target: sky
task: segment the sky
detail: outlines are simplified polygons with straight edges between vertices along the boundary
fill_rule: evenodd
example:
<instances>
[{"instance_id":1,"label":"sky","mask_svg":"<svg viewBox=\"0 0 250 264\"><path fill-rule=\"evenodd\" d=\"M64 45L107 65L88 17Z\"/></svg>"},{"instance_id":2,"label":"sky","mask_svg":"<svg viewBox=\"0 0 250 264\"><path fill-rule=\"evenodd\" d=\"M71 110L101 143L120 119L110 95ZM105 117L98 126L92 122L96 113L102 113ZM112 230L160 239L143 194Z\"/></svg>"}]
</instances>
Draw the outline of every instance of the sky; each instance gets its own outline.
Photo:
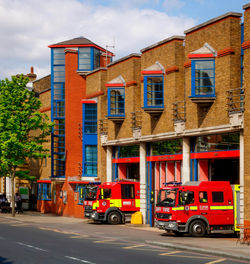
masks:
<instances>
[{"instance_id":1,"label":"sky","mask_svg":"<svg viewBox=\"0 0 250 264\"><path fill-rule=\"evenodd\" d=\"M20 73L26 74L30 72L30 67L33 66L35 72L40 79L50 73L50 51L48 45L82 36L88 39L104 48L107 46L115 46L115 48L109 47L108 49L116 54L115 60L133 53L140 53L141 49L174 35L184 35L184 31L203 22L231 11L243 13L242 6L250 2L249 0L148 0L0 0L0 79L8 78L12 75Z\"/></svg>"}]
</instances>

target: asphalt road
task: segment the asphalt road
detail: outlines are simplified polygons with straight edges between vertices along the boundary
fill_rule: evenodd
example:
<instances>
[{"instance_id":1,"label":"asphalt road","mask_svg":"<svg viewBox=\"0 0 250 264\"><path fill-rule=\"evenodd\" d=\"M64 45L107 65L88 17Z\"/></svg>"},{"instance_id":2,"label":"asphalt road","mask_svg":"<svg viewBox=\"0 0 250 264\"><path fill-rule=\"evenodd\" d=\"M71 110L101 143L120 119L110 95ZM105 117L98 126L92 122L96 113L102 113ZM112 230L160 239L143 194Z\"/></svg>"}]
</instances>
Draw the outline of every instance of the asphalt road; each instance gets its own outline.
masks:
<instances>
[{"instance_id":1,"label":"asphalt road","mask_svg":"<svg viewBox=\"0 0 250 264\"><path fill-rule=\"evenodd\" d=\"M10 220L0 221L0 264L10 264L15 263L26 264L33 263L37 264L44 263L48 264L53 263L66 263L75 264L79 263L94 264L107 264L105 263L126 264L141 263L145 264L150 263L165 264L169 263L184 264L206 264L223 263L221 264L246 263L248 262L231 260L225 258L205 255L182 251L151 246L143 243L141 237L135 237L139 234L134 231L134 236L130 234L131 240L123 240L119 234L124 232L123 226L111 226L103 225L95 226L85 223L84 227L89 232L81 233L59 231L56 229L43 228L29 224L24 224ZM104 236L109 228L117 231L110 237ZM97 228L97 232L93 231Z\"/></svg>"}]
</instances>

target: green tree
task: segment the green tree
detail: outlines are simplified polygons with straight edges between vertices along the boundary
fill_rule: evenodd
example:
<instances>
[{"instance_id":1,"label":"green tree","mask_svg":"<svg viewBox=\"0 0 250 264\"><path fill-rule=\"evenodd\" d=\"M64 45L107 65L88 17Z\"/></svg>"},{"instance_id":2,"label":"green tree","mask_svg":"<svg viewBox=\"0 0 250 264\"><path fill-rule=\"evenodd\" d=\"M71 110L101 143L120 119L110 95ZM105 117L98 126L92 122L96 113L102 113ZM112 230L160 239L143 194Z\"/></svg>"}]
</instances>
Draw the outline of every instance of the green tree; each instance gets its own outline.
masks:
<instances>
[{"instance_id":1,"label":"green tree","mask_svg":"<svg viewBox=\"0 0 250 264\"><path fill-rule=\"evenodd\" d=\"M40 159L49 156L49 150L44 147L43 143L47 141L47 138L51 131L53 123L49 122L47 115L38 111L41 106L40 100L36 97L34 92L27 89L26 86L29 80L22 75L18 77L13 76L11 80L7 79L0 81L0 176L6 176L11 178L12 191L12 215L15 216L14 199L15 195L14 182L15 177L19 176L30 179L30 177L26 172L21 173L17 171L18 167L23 165L30 159Z\"/></svg>"}]
</instances>

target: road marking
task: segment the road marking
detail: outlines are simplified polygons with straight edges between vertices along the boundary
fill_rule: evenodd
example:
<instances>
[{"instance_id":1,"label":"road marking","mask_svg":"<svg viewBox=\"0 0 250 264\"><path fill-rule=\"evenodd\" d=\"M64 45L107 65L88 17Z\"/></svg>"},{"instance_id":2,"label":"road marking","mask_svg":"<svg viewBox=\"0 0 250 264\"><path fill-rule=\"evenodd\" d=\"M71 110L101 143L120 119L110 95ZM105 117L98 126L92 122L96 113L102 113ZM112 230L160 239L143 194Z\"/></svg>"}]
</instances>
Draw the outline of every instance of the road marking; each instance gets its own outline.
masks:
<instances>
[{"instance_id":1,"label":"road marking","mask_svg":"<svg viewBox=\"0 0 250 264\"><path fill-rule=\"evenodd\" d=\"M123 247L123 249L131 249L140 247L144 247L146 245L142 244L140 245L135 245L131 246Z\"/></svg>"},{"instance_id":2,"label":"road marking","mask_svg":"<svg viewBox=\"0 0 250 264\"><path fill-rule=\"evenodd\" d=\"M220 259L206 263L207 264L212 264L222 262L226 260L225 257L224 259Z\"/></svg>"},{"instance_id":3,"label":"road marking","mask_svg":"<svg viewBox=\"0 0 250 264\"><path fill-rule=\"evenodd\" d=\"M180 251L171 251L173 252L164 253L158 254L160 255L164 255L162 256L166 255L170 255L182 252Z\"/></svg>"},{"instance_id":4,"label":"road marking","mask_svg":"<svg viewBox=\"0 0 250 264\"><path fill-rule=\"evenodd\" d=\"M182 255L178 255L172 254L175 252L170 252L170 254L166 253L160 254L158 255L167 255L171 257L185 258L198 259L204 259L208 260L209 259L214 259L211 257L207 257L197 256L191 255L193 256ZM208 264L210 263L206 263L204 264Z\"/></svg>"},{"instance_id":5,"label":"road marking","mask_svg":"<svg viewBox=\"0 0 250 264\"><path fill-rule=\"evenodd\" d=\"M117 240L109 239L111 240L106 239L108 240L93 241L93 243L104 243L108 244L121 245L128 245L128 242L120 242Z\"/></svg>"},{"instance_id":6,"label":"road marking","mask_svg":"<svg viewBox=\"0 0 250 264\"><path fill-rule=\"evenodd\" d=\"M15 224L17 223L13 224L10 224L10 226L16 227L23 226L27 226L27 224L23 223Z\"/></svg>"},{"instance_id":7,"label":"road marking","mask_svg":"<svg viewBox=\"0 0 250 264\"><path fill-rule=\"evenodd\" d=\"M90 237L87 235L79 235L75 234L77 235L71 236L68 238L78 239Z\"/></svg>"},{"instance_id":8,"label":"road marking","mask_svg":"<svg viewBox=\"0 0 250 264\"><path fill-rule=\"evenodd\" d=\"M114 242L114 240L112 239L108 240L93 241L95 242L93 243L101 243Z\"/></svg>"},{"instance_id":9,"label":"road marking","mask_svg":"<svg viewBox=\"0 0 250 264\"><path fill-rule=\"evenodd\" d=\"M49 251L38 247L37 247L27 244L20 242L18 242L16 243L22 246L26 246L26 247L35 249L40 251L47 252Z\"/></svg>"},{"instance_id":10,"label":"road marking","mask_svg":"<svg viewBox=\"0 0 250 264\"><path fill-rule=\"evenodd\" d=\"M65 256L65 258L66 258L80 262L90 264L95 264L95 263L88 261L76 258L75 257Z\"/></svg>"}]
</instances>

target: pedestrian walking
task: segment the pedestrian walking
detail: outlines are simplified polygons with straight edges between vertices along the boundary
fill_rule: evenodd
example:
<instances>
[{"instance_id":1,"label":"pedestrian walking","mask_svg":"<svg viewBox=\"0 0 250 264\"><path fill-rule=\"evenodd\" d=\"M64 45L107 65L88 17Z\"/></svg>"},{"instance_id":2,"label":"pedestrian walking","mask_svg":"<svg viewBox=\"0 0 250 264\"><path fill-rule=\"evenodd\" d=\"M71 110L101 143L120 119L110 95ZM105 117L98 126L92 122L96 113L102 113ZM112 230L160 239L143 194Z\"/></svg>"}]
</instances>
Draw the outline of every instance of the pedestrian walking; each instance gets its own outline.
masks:
<instances>
[{"instance_id":1,"label":"pedestrian walking","mask_svg":"<svg viewBox=\"0 0 250 264\"><path fill-rule=\"evenodd\" d=\"M16 207L16 211L18 214L23 212L22 206L22 202L21 195L18 193L16 193L15 197Z\"/></svg>"}]
</instances>

